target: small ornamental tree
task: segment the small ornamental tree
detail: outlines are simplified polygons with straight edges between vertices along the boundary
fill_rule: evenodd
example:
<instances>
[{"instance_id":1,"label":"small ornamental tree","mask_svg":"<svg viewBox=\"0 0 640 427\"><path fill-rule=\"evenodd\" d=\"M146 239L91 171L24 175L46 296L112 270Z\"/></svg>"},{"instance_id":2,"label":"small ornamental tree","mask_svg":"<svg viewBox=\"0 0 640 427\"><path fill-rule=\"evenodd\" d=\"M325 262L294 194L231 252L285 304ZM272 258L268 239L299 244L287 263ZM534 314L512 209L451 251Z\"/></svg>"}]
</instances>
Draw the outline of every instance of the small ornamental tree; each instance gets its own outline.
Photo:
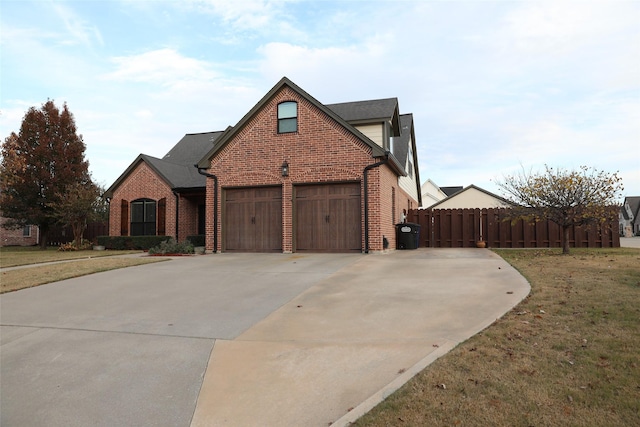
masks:
<instances>
[{"instance_id":1,"label":"small ornamental tree","mask_svg":"<svg viewBox=\"0 0 640 427\"><path fill-rule=\"evenodd\" d=\"M622 180L617 173L610 173L582 165L578 170L555 169L546 165L544 172L534 173L522 173L504 177L502 181L497 182L498 187L502 190L503 196L514 204L512 218L525 218L537 220L550 220L562 228L562 254L569 254L569 231L571 227L595 223L602 223L616 219L618 214L618 200L623 190Z\"/></svg>"},{"instance_id":2,"label":"small ornamental tree","mask_svg":"<svg viewBox=\"0 0 640 427\"><path fill-rule=\"evenodd\" d=\"M59 201L60 195L65 193L70 185L77 183L87 185L92 181L88 169L88 162L84 159L85 145L81 135L77 134L74 118L65 103L61 112L50 99L39 110L32 106L24 116L19 133L12 132L5 140L2 146L0 169L0 210L3 216L10 220L5 224L9 227L20 227L34 223L40 227L40 245L42 249L46 248L49 229L58 221L53 209L53 204Z\"/></svg>"},{"instance_id":3,"label":"small ornamental tree","mask_svg":"<svg viewBox=\"0 0 640 427\"><path fill-rule=\"evenodd\" d=\"M74 235L74 248L80 248L82 243L82 236L87 226L87 222L98 218L98 210L101 204L101 193L99 188L91 182L87 183L78 182L67 186L64 193L56 193L55 200L51 204L55 216L61 224L66 225L71 227Z\"/></svg>"}]
</instances>

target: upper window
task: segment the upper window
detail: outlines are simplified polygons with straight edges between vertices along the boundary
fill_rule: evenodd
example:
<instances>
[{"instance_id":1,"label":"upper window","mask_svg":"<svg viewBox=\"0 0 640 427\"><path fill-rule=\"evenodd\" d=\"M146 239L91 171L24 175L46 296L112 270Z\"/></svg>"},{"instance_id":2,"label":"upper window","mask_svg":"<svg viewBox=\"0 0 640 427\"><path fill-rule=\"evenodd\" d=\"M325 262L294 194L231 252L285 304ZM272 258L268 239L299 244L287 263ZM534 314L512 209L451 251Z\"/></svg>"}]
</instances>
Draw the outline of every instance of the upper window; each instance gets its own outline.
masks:
<instances>
[{"instance_id":1,"label":"upper window","mask_svg":"<svg viewBox=\"0 0 640 427\"><path fill-rule=\"evenodd\" d=\"M283 102L278 105L278 133L290 133L297 132L297 102L288 101L290 102Z\"/></svg>"},{"instance_id":2,"label":"upper window","mask_svg":"<svg viewBox=\"0 0 640 427\"><path fill-rule=\"evenodd\" d=\"M156 235L156 202L150 199L141 199L131 202L131 222L130 235L132 236L147 235Z\"/></svg>"}]
</instances>

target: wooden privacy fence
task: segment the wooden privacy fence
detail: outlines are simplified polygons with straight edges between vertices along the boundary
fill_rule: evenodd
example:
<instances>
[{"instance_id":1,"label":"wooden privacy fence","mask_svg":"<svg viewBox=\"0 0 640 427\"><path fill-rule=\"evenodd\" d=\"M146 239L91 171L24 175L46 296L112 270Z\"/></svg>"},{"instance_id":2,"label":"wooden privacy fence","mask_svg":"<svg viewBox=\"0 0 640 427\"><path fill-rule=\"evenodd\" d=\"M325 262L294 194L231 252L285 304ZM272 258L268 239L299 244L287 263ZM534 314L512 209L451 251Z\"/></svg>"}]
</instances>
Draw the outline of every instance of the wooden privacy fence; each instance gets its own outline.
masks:
<instances>
[{"instance_id":1,"label":"wooden privacy fence","mask_svg":"<svg viewBox=\"0 0 640 427\"><path fill-rule=\"evenodd\" d=\"M420 247L475 247L478 240L485 240L487 247L502 248L550 248L561 247L561 227L550 221L528 222L524 220L510 221L507 217L509 209L436 209L410 210L406 221L420 224ZM603 248L620 247L620 241L617 222L571 227L569 237L571 247L594 248Z\"/></svg>"},{"instance_id":2,"label":"wooden privacy fence","mask_svg":"<svg viewBox=\"0 0 640 427\"><path fill-rule=\"evenodd\" d=\"M73 231L71 227L63 227L60 226L50 229L47 244L50 246L56 246L73 241ZM83 233L83 239L93 241L99 236L108 235L108 223L104 222L87 223L87 227Z\"/></svg>"}]
</instances>

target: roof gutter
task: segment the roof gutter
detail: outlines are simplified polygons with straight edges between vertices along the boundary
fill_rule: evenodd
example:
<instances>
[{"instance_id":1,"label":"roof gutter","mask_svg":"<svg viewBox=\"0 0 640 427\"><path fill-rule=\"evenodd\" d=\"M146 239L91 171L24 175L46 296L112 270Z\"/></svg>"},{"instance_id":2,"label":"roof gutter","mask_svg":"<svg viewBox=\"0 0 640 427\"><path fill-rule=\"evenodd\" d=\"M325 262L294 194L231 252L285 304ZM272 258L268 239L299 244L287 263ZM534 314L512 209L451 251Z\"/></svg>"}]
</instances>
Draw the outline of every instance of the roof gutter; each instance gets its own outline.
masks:
<instances>
[{"instance_id":1,"label":"roof gutter","mask_svg":"<svg viewBox=\"0 0 640 427\"><path fill-rule=\"evenodd\" d=\"M217 253L218 241L217 237L218 235L218 179L216 175L211 174L204 172L205 168L200 168L198 164L193 165L198 169L198 173L208 178L212 178L214 181L214 204L213 223L214 235L213 239L214 241L213 254Z\"/></svg>"},{"instance_id":2,"label":"roof gutter","mask_svg":"<svg viewBox=\"0 0 640 427\"><path fill-rule=\"evenodd\" d=\"M369 254L369 222L368 199L368 171L388 163L389 161L389 152L387 151L384 159L378 162L369 165L364 168L363 173L364 199L364 232L365 248L364 253Z\"/></svg>"}]
</instances>

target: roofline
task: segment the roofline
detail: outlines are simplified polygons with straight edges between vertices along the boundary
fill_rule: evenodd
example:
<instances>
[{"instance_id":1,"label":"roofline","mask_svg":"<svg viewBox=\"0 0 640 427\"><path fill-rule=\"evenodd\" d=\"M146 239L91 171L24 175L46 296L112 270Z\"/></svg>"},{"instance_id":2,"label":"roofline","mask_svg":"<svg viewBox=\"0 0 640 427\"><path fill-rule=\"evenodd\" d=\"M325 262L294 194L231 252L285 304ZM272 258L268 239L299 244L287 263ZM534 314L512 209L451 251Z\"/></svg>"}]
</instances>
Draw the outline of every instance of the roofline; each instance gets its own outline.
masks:
<instances>
[{"instance_id":1,"label":"roofline","mask_svg":"<svg viewBox=\"0 0 640 427\"><path fill-rule=\"evenodd\" d=\"M211 160L215 154L227 144L229 140L235 136L251 119L258 111L262 108L282 89L287 86L299 94L313 105L338 123L367 145L372 148L372 157L381 157L385 155L385 150L350 124L340 117L329 108L317 100L286 77L283 77L260 101L252 107L235 126L227 128L224 134L217 139L212 149L197 163L197 167L203 169L208 169L211 164Z\"/></svg>"},{"instance_id":2,"label":"roofline","mask_svg":"<svg viewBox=\"0 0 640 427\"><path fill-rule=\"evenodd\" d=\"M452 198L457 196L466 191L470 189L475 189L490 196L498 199L509 206L514 205L510 201L500 196L483 189L472 184L466 187L461 190L445 198L428 207L431 209L435 208L436 206L441 204L447 201Z\"/></svg>"},{"instance_id":3,"label":"roofline","mask_svg":"<svg viewBox=\"0 0 640 427\"><path fill-rule=\"evenodd\" d=\"M164 161L155 157L143 154L139 154L133 162L129 166L103 194L103 198L112 198L115 190L130 174L139 164L143 162L147 164L169 187L173 188L172 184L165 175L160 172L151 162L147 161L147 158L152 158L160 161Z\"/></svg>"},{"instance_id":4,"label":"roofline","mask_svg":"<svg viewBox=\"0 0 640 427\"><path fill-rule=\"evenodd\" d=\"M413 157L412 162L414 166L416 184L417 188L418 200L418 206L421 207L422 205L422 195L420 179L419 172L419 168L417 156L417 148L415 134L413 115L412 113L408 113L399 115L399 120L403 116L411 116L411 125L410 129L411 137L411 145Z\"/></svg>"}]
</instances>

